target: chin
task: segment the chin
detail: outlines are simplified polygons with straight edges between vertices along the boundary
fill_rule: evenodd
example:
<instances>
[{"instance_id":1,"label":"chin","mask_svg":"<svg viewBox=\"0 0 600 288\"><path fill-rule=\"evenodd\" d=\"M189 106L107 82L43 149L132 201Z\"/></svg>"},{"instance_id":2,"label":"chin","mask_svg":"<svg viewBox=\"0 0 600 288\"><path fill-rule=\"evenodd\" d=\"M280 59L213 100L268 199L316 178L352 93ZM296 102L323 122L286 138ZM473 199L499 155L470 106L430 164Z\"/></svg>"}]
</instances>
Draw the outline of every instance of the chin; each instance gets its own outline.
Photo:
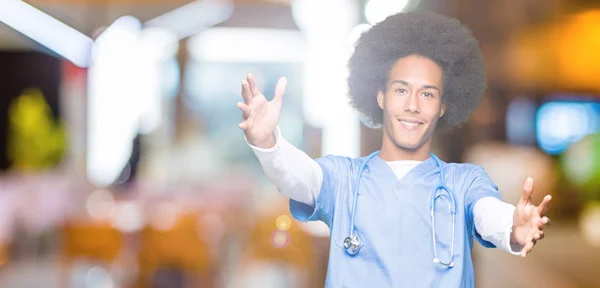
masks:
<instances>
[{"instance_id":1,"label":"chin","mask_svg":"<svg viewBox=\"0 0 600 288\"><path fill-rule=\"evenodd\" d=\"M413 151L418 150L421 146L422 148L423 144L417 141L413 142L399 141L394 141L396 145L397 146L402 149L405 150Z\"/></svg>"}]
</instances>

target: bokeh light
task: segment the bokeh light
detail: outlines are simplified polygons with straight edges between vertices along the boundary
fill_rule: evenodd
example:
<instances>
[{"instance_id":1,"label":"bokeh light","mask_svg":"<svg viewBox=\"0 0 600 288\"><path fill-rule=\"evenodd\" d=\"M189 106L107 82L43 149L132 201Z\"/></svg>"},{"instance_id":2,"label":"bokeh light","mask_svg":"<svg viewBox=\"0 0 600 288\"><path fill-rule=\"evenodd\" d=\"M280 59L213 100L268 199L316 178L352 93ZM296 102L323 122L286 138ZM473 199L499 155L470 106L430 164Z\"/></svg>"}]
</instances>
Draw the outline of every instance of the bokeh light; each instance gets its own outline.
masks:
<instances>
[{"instance_id":1,"label":"bokeh light","mask_svg":"<svg viewBox=\"0 0 600 288\"><path fill-rule=\"evenodd\" d=\"M175 225L181 212L179 206L173 203L165 202L156 205L151 213L151 226L156 229L162 231L168 231L172 229Z\"/></svg>"},{"instance_id":2,"label":"bokeh light","mask_svg":"<svg viewBox=\"0 0 600 288\"><path fill-rule=\"evenodd\" d=\"M104 269L100 267L96 267L89 269L85 276L85 288L111 288L115 287L111 275Z\"/></svg>"},{"instance_id":3,"label":"bokeh light","mask_svg":"<svg viewBox=\"0 0 600 288\"><path fill-rule=\"evenodd\" d=\"M280 215L276 220L276 225L279 230L286 231L289 229L292 223L291 222L291 218L286 215Z\"/></svg>"},{"instance_id":4,"label":"bokeh light","mask_svg":"<svg viewBox=\"0 0 600 288\"><path fill-rule=\"evenodd\" d=\"M600 186L600 134L596 134L587 136L570 147L561 158L561 164L565 175L569 181L585 191L589 193L593 193L597 191ZM600 192L599 195L588 195L596 200L600 200Z\"/></svg>"},{"instance_id":5,"label":"bokeh light","mask_svg":"<svg viewBox=\"0 0 600 288\"><path fill-rule=\"evenodd\" d=\"M118 205L113 214L112 221L112 225L116 228L126 233L132 233L138 231L143 227L144 223L142 216L141 206L137 203L132 201L127 201L129 202L122 203Z\"/></svg>"},{"instance_id":6,"label":"bokeh light","mask_svg":"<svg viewBox=\"0 0 600 288\"><path fill-rule=\"evenodd\" d=\"M550 154L556 155L561 153L573 143L592 133L597 132L600 119L600 104L589 102L550 102L542 105L538 111L537 116L537 137L538 143L541 149Z\"/></svg>"},{"instance_id":7,"label":"bokeh light","mask_svg":"<svg viewBox=\"0 0 600 288\"><path fill-rule=\"evenodd\" d=\"M86 208L89 215L93 218L97 220L105 220L110 218L113 213L115 204L113 195L107 190L103 189L99 189L92 192L88 197L86 203Z\"/></svg>"},{"instance_id":8,"label":"bokeh light","mask_svg":"<svg viewBox=\"0 0 600 288\"><path fill-rule=\"evenodd\" d=\"M592 202L586 206L582 212L580 220L580 228L585 240L590 244L595 247L600 247L600 203L596 203Z\"/></svg>"},{"instance_id":9,"label":"bokeh light","mask_svg":"<svg viewBox=\"0 0 600 288\"><path fill-rule=\"evenodd\" d=\"M275 248L282 249L288 246L290 242L290 235L288 231L284 231L277 229L271 235L271 243Z\"/></svg>"}]
</instances>

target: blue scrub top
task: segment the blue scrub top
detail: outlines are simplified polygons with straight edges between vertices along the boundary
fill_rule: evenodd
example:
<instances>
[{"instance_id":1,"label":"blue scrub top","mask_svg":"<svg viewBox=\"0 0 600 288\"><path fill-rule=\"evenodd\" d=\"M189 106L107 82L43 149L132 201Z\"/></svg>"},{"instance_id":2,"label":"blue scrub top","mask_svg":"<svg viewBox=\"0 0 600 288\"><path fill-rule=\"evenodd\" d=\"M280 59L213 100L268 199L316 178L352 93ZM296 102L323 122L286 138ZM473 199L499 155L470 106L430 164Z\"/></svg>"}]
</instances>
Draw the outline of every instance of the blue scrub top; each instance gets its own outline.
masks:
<instances>
[{"instance_id":1,"label":"blue scrub top","mask_svg":"<svg viewBox=\"0 0 600 288\"><path fill-rule=\"evenodd\" d=\"M497 187L480 166L470 164L442 163L445 174L445 183L455 195L457 208L455 232L454 267L450 268L432 262L434 257L429 202L431 193L440 183L440 173L434 159L430 158L419 164L399 180L385 161L376 156L369 161L363 172L356 211L355 227L363 246L357 255L350 256L343 247L343 241L349 235L354 187L360 167L367 157L352 158L329 155L316 160L323 170L323 181L320 193L314 207L290 199L290 209L294 218L303 222L321 220L330 227L330 253L326 283L327 287L475 287L471 252L474 236L484 247L496 247L481 238L475 230L472 212L474 204L483 197L500 197ZM436 225L437 253L441 261L448 262L451 245L452 220L447 197L438 197L435 217Z\"/></svg>"}]
</instances>

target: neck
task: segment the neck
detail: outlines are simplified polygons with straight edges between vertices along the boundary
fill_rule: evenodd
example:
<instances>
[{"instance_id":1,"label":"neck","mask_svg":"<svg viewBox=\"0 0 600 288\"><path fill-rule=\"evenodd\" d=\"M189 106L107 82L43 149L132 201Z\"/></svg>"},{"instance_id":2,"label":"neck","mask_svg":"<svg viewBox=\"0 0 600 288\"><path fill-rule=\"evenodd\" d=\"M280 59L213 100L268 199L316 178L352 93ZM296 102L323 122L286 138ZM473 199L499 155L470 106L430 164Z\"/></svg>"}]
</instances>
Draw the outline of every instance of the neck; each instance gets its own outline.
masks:
<instances>
[{"instance_id":1,"label":"neck","mask_svg":"<svg viewBox=\"0 0 600 288\"><path fill-rule=\"evenodd\" d=\"M415 149L407 149L397 146L384 132L384 135L380 152L379 157L383 160L387 162L394 161L413 160L418 161L423 161L427 160L430 156L430 140L421 146Z\"/></svg>"}]
</instances>

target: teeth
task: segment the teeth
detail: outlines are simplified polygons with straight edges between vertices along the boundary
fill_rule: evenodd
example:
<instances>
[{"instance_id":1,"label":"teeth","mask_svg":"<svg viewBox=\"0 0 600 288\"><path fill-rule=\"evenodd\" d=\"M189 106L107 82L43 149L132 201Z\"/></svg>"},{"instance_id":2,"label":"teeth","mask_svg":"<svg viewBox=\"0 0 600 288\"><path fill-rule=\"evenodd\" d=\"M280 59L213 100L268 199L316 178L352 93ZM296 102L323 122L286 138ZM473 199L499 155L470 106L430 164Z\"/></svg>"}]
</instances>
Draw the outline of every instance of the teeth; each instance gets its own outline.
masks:
<instances>
[{"instance_id":1,"label":"teeth","mask_svg":"<svg viewBox=\"0 0 600 288\"><path fill-rule=\"evenodd\" d=\"M411 127L415 127L420 125L420 123L415 122L401 121L401 123L407 126Z\"/></svg>"}]
</instances>

